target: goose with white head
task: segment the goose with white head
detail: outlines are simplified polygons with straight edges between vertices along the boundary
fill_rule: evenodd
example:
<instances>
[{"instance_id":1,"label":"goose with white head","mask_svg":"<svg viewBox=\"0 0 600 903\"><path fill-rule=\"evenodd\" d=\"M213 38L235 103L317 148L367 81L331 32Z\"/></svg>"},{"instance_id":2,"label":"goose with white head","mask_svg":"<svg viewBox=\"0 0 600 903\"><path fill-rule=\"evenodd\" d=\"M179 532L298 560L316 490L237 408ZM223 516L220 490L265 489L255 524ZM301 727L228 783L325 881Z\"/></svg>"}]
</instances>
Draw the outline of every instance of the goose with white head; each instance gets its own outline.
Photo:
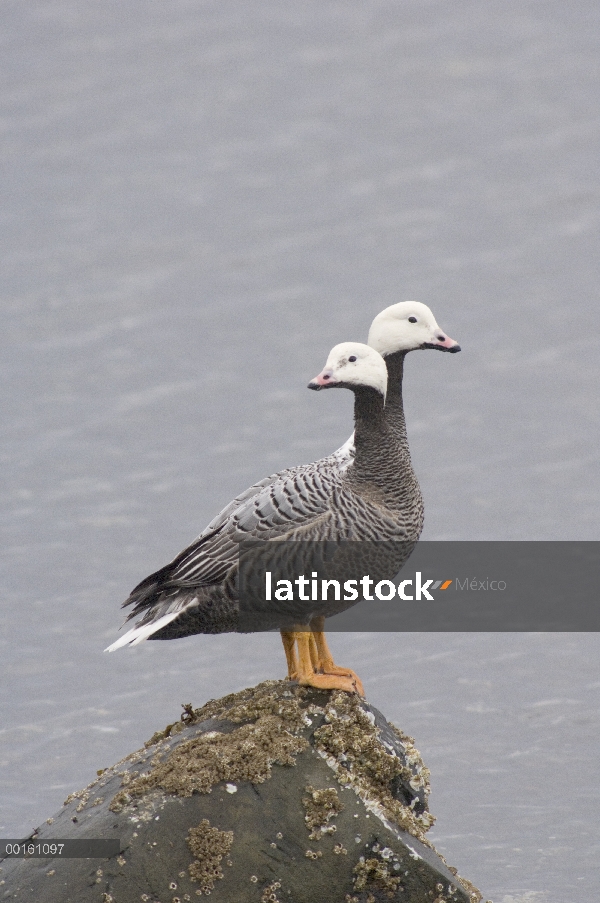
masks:
<instances>
[{"instance_id":1,"label":"goose with white head","mask_svg":"<svg viewBox=\"0 0 600 903\"><path fill-rule=\"evenodd\" d=\"M395 304L384 309L373 319L369 332L367 343L384 357L388 371L388 392L386 408L386 419L395 432L406 439L406 428L402 400L402 383L404 360L408 352L418 350L437 350L452 353L460 352L460 345L448 336L438 325L430 308L421 302L409 301ZM269 493L272 486L277 486L280 479L293 474L300 480L305 472L309 478L316 466L323 475L330 472L330 479L335 480L351 462L354 454L354 436L350 435L348 440L333 453L315 462L290 468L262 479L236 497L208 524L203 533L208 533L219 527L247 506L252 506L256 498L264 492Z\"/></svg>"},{"instance_id":2,"label":"goose with white head","mask_svg":"<svg viewBox=\"0 0 600 903\"><path fill-rule=\"evenodd\" d=\"M397 444L385 421L384 411L387 382L387 368L381 355L366 344L343 343L332 350L322 371L308 386L312 389L348 388L355 394L355 456L336 486L336 491L315 479L311 496L302 498L296 493L262 499L251 514L228 521L226 526L202 537L167 566L141 583L132 593L129 601L135 605L133 615L144 613L137 626L113 645L110 650L151 637L170 639L200 632L212 633L236 630L239 626L239 545L246 539L300 543L352 541L377 538L398 539L397 519L383 497L392 499L395 483L399 486ZM279 623L275 613L274 623L281 627L289 676L303 684L325 689L341 689L364 694L362 684L353 671L335 666L323 634L323 614L292 626L286 614ZM378 487L377 500L372 499L374 487Z\"/></svg>"},{"instance_id":3,"label":"goose with white head","mask_svg":"<svg viewBox=\"0 0 600 903\"><path fill-rule=\"evenodd\" d=\"M377 482L385 486L385 498L392 507L395 526L399 532L392 537L389 529L381 525L369 534L369 538L378 540L401 539L404 544L406 559L423 530L424 508L421 490L411 462L403 404L402 385L405 356L410 351L431 349L453 353L460 352L460 345L440 328L428 305L414 301L397 303L385 309L374 318L369 331L368 344L383 356L387 372L386 402L381 414L383 432L370 431L373 441L388 442L387 454L381 456L375 448ZM331 484L335 483L335 471L340 477L351 469L351 465L361 462L364 456L363 437L359 439L358 425L354 433L340 449L323 462L331 462L334 472ZM319 653L320 666L332 671L336 670L323 635L323 618L313 620L312 626ZM320 377L328 378L327 366ZM401 558L396 560L399 569L404 562Z\"/></svg>"},{"instance_id":4,"label":"goose with white head","mask_svg":"<svg viewBox=\"0 0 600 903\"><path fill-rule=\"evenodd\" d=\"M420 490L411 465L402 402L402 378L404 359L409 351L428 348L452 352L461 350L438 326L428 306L416 302L402 302L383 310L372 323L368 346L350 343L357 354L348 352L349 343L333 348L323 372L310 384L310 388L345 387L355 390L356 433L336 452L323 459L276 473L253 485L224 508L195 541L167 565L141 582L122 605L132 608L126 620L138 619L136 625L109 647L109 651L151 639L172 639L198 633L220 633L238 629L237 571L239 543L246 539L327 539L321 532L324 514L331 516L333 500L354 490L355 481L364 485L366 469L375 467L393 510L392 529L370 531L369 539L398 537L417 541L423 525L423 506ZM354 672L335 666L323 634L323 618L310 622L313 633L282 631L289 677L317 687L364 691ZM380 508L361 521L372 528L381 512ZM353 382L361 368L365 368L364 383ZM370 419L363 416L367 406L371 409Z\"/></svg>"},{"instance_id":5,"label":"goose with white head","mask_svg":"<svg viewBox=\"0 0 600 903\"><path fill-rule=\"evenodd\" d=\"M319 375L308 384L308 388L318 390L325 388L340 387L375 392L385 400L387 388L387 368L380 353L374 353L372 348L361 343L345 342L337 345L333 348L328 356L325 366Z\"/></svg>"},{"instance_id":6,"label":"goose with white head","mask_svg":"<svg viewBox=\"0 0 600 903\"><path fill-rule=\"evenodd\" d=\"M394 431L408 447L402 397L402 385L405 357L410 351L431 349L452 353L460 352L461 348L457 342L449 337L438 325L429 307L422 303L414 301L397 303L385 309L374 318L369 331L368 344L375 349L384 357L388 371L388 380L389 390L386 414L387 420Z\"/></svg>"}]
</instances>

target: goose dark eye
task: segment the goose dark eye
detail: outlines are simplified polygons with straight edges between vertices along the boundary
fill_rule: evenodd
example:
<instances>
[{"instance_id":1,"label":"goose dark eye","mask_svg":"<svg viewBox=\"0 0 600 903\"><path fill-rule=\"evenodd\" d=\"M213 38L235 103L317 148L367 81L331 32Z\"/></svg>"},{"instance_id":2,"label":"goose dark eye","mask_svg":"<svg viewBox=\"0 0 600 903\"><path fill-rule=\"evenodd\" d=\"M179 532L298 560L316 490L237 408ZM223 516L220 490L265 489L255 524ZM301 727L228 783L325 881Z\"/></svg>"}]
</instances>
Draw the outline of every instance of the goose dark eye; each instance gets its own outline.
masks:
<instances>
[{"instance_id":1,"label":"goose dark eye","mask_svg":"<svg viewBox=\"0 0 600 903\"><path fill-rule=\"evenodd\" d=\"M348 358L349 362L355 362L357 360L356 356L353 355Z\"/></svg>"},{"instance_id":2,"label":"goose dark eye","mask_svg":"<svg viewBox=\"0 0 600 903\"><path fill-rule=\"evenodd\" d=\"M408 319L409 322L411 323L415 323L417 322L417 318L413 316L410 316Z\"/></svg>"}]
</instances>

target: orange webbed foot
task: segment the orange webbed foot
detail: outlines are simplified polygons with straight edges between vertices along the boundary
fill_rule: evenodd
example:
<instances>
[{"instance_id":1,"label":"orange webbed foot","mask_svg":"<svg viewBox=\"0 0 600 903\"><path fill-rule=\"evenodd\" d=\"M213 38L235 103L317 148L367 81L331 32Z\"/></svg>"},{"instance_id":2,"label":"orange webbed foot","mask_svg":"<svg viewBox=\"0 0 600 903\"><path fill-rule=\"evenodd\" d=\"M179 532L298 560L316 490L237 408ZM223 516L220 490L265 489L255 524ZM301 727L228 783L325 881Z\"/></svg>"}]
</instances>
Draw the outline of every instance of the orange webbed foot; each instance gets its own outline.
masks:
<instances>
[{"instance_id":1,"label":"orange webbed foot","mask_svg":"<svg viewBox=\"0 0 600 903\"><path fill-rule=\"evenodd\" d=\"M333 675L346 677L352 681L355 685L359 694L364 697L366 696L362 682L356 673L352 670L338 666L333 663L329 664L325 663L323 666L319 666L318 673L325 675Z\"/></svg>"},{"instance_id":2,"label":"orange webbed foot","mask_svg":"<svg viewBox=\"0 0 600 903\"><path fill-rule=\"evenodd\" d=\"M318 689L333 690L342 690L351 693L357 693L364 697L364 691L358 678L354 678L341 674L323 674L314 672L302 676L298 679L298 683L302 686L310 686Z\"/></svg>"}]
</instances>

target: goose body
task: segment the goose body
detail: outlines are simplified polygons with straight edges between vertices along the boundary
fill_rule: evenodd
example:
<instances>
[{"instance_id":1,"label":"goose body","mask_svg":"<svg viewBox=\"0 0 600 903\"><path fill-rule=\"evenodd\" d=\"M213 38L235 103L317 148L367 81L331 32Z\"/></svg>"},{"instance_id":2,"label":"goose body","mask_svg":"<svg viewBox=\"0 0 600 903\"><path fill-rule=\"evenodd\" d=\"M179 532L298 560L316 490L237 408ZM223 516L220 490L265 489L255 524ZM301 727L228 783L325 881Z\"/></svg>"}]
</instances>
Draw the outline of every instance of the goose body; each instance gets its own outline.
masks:
<instances>
[{"instance_id":1,"label":"goose body","mask_svg":"<svg viewBox=\"0 0 600 903\"><path fill-rule=\"evenodd\" d=\"M197 538L170 563L144 580L132 592L124 605L133 607L127 619L139 618L135 626L109 647L109 651L150 639L171 639L197 633L219 633L238 629L237 568L240 542L247 540L320 540L325 539L418 540L423 524L423 503L419 485L411 464L402 403L402 376L406 352L423 347L438 347L442 350L460 350L455 342L441 333L428 307L413 301L387 308L373 322L369 336L370 347L353 343L364 381L359 385L337 380L311 383L309 388L346 387L355 391L355 434L336 452L318 461L273 474L247 489L220 512ZM299 673L293 647L298 638L284 638L290 676ZM335 668L319 627L317 633L320 663ZM336 670L335 686L358 687L356 681L348 685L348 670ZM328 359L329 371L331 358L346 346L336 346ZM408 319L418 317L416 330ZM364 371L366 358L372 369ZM379 378L378 389L371 384Z\"/></svg>"}]
</instances>

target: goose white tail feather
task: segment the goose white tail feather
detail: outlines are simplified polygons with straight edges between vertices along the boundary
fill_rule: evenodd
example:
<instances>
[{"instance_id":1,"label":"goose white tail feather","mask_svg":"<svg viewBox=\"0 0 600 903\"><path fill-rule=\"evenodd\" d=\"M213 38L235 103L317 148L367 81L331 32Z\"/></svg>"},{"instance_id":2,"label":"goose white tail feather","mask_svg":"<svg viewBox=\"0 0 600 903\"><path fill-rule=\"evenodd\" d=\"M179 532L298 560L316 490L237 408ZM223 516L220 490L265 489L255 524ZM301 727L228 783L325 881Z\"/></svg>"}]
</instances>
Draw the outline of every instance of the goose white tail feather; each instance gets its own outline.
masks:
<instances>
[{"instance_id":1,"label":"goose white tail feather","mask_svg":"<svg viewBox=\"0 0 600 903\"><path fill-rule=\"evenodd\" d=\"M168 624L181 614L182 609L178 609L163 616L157 620L139 627L134 627L103 651L112 652L127 645L134 646L145 640L160 629Z\"/></svg>"}]
</instances>

